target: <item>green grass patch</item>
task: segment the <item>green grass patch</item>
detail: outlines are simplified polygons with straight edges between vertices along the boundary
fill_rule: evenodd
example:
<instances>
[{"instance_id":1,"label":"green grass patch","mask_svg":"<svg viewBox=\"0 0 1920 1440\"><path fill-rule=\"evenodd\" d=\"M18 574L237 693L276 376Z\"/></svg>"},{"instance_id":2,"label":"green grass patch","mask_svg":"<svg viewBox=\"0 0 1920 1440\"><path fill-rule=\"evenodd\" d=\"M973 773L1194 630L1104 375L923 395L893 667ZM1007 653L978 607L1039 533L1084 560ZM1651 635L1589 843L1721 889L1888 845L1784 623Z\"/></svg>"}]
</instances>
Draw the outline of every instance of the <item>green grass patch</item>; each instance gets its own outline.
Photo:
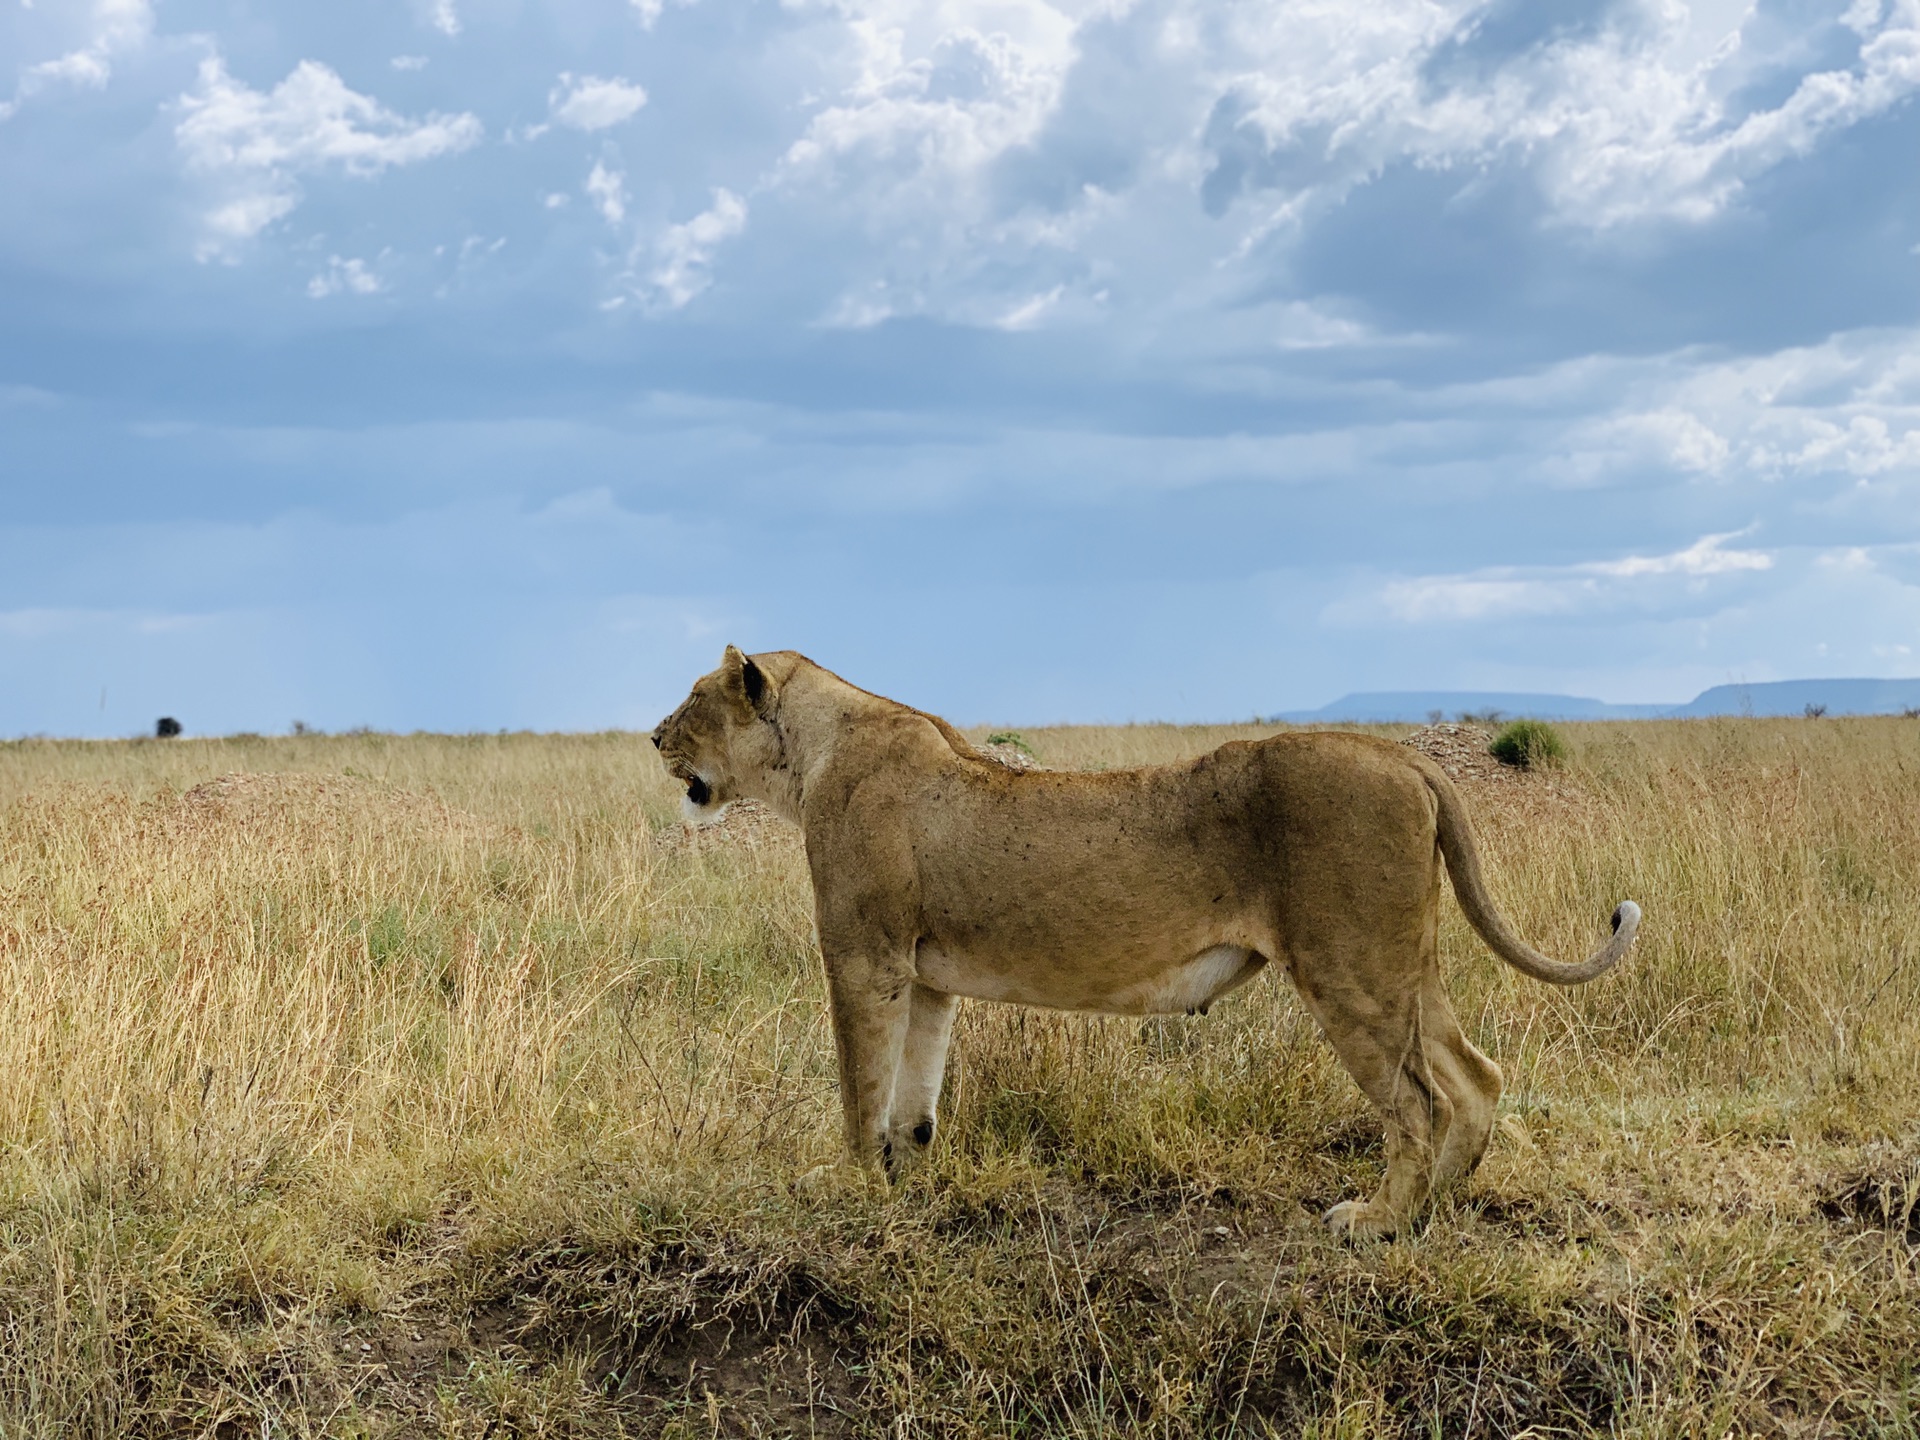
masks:
<instances>
[{"instance_id":1,"label":"green grass patch","mask_svg":"<svg viewBox=\"0 0 1920 1440\"><path fill-rule=\"evenodd\" d=\"M1554 727L1542 720L1522 719L1510 723L1501 729L1489 746L1489 752L1503 764L1522 769L1535 769L1563 762L1568 754L1566 744Z\"/></svg>"}]
</instances>

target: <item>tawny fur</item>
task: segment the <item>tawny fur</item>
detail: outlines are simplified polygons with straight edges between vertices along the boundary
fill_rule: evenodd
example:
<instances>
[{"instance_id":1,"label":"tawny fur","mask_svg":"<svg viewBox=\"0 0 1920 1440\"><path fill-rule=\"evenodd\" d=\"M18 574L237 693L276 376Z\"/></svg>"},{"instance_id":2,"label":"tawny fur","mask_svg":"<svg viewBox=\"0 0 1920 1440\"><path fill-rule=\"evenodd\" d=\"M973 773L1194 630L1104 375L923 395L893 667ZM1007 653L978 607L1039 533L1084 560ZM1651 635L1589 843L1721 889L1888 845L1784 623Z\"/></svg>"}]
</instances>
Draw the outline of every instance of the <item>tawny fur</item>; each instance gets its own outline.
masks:
<instances>
[{"instance_id":1,"label":"tawny fur","mask_svg":"<svg viewBox=\"0 0 1920 1440\"><path fill-rule=\"evenodd\" d=\"M1447 870L1469 921L1506 962L1551 983L1579 983L1613 966L1630 948L1640 913L1630 901L1615 910L1613 938L1582 965L1559 965L1518 941L1487 897L1466 812L1445 772L1417 752L1366 736L1323 731L1229 744L1190 763L1092 774L1013 771L980 756L947 722L861 690L791 651L747 657L729 646L720 668L703 678L652 737L699 819L744 796L763 801L803 830L838 1051L847 1143L854 1158L898 1168L930 1143L957 996L1131 1015L1202 1009L1274 962L1282 968L1387 1127L1387 1173L1373 1198L1336 1205L1327 1223L1353 1236L1389 1235L1481 1159L1493 1124L1502 1074L1462 1033L1442 989L1436 956L1441 872Z\"/></svg>"}]
</instances>

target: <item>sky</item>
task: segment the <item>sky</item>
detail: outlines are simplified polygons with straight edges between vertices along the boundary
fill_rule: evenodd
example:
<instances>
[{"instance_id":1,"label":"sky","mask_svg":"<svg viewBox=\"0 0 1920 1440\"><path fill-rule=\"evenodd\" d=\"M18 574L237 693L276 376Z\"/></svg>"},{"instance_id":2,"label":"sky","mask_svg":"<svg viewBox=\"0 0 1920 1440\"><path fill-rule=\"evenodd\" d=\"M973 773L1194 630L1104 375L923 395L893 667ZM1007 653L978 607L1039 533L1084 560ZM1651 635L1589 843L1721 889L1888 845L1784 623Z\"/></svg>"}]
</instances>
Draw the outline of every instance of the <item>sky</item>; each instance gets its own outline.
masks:
<instances>
[{"instance_id":1,"label":"sky","mask_svg":"<svg viewBox=\"0 0 1920 1440\"><path fill-rule=\"evenodd\" d=\"M170 713L193 732L651 728L727 645L800 650L859 684L969 723L1232 719L1316 706L1355 689L1483 689L1673 702L1723 682L1920 672L1920 0L925 0L0 0L0 735L129 736Z\"/></svg>"}]
</instances>

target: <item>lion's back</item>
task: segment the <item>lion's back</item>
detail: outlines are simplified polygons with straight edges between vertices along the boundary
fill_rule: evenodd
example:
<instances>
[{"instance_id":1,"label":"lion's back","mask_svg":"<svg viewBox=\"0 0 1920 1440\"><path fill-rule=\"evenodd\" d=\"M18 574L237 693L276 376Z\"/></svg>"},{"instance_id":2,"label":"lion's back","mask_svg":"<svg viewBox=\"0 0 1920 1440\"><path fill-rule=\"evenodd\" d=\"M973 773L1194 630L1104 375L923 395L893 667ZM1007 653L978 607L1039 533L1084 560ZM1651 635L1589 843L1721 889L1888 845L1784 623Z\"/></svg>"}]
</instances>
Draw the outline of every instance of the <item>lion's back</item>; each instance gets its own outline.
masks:
<instances>
[{"instance_id":1,"label":"lion's back","mask_svg":"<svg viewBox=\"0 0 1920 1440\"><path fill-rule=\"evenodd\" d=\"M923 895L933 909L951 919L973 912L1003 920L1009 912L1045 914L1047 926L1100 927L1114 914L1140 915L1158 906L1179 913L1196 904L1217 911L1272 910L1288 892L1325 890L1331 900L1350 891L1355 874L1378 873L1381 863L1433 855L1435 812L1425 776L1401 746L1338 732L1312 732L1230 744L1183 764L1106 772L1011 772L992 765L955 767L917 804L914 844Z\"/></svg>"}]
</instances>

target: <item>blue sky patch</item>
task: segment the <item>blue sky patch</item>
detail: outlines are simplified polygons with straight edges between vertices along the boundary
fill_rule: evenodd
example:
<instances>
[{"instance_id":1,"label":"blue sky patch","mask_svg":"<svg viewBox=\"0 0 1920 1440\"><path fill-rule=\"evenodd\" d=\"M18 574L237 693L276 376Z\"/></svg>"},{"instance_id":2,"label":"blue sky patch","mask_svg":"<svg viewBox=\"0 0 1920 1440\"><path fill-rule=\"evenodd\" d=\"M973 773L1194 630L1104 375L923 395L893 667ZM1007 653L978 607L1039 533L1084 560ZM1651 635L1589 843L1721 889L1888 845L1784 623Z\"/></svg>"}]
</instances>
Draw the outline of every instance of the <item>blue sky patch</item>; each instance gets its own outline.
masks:
<instances>
[{"instance_id":1,"label":"blue sky patch","mask_svg":"<svg viewBox=\"0 0 1920 1440\"><path fill-rule=\"evenodd\" d=\"M1313 708L1351 690L1552 691L1660 703L1719 684L1829 675L1914 676L1920 623L1920 1L1618 0L1553 8L1389 0L1364 6L1049 0L586 0L234 5L224 0L0 0L0 699L0 733L131 734L172 713L192 730L651 726L728 644L803 650L862 684L970 722L1231 718Z\"/></svg>"}]
</instances>

